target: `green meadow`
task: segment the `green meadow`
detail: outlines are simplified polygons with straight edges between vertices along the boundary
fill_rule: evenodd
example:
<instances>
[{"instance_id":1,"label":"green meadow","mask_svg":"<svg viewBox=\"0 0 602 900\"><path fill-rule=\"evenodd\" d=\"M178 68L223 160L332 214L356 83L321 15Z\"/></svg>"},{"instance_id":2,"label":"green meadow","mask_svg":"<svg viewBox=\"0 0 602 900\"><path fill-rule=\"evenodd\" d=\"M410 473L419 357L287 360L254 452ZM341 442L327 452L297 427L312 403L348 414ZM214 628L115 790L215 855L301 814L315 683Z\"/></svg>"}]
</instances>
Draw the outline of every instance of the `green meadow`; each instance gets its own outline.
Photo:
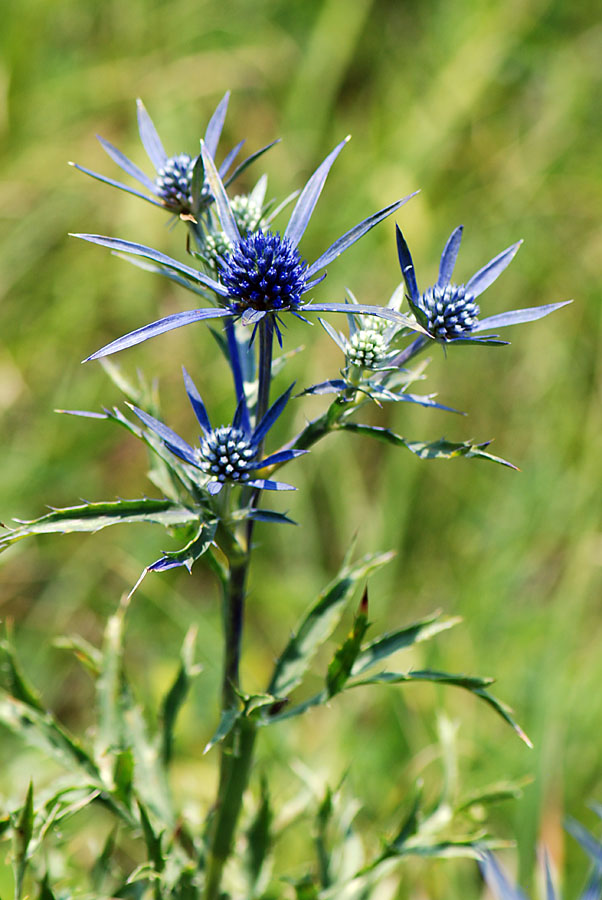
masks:
<instances>
[{"instance_id":1,"label":"green meadow","mask_svg":"<svg viewBox=\"0 0 602 900\"><path fill-rule=\"evenodd\" d=\"M243 677L250 690L262 689L277 655L305 607L334 574L354 539L358 554L394 549L396 558L370 581L370 620L383 632L439 609L464 621L413 652L411 665L496 677L495 694L510 705L535 746L530 751L503 722L467 693L410 685L342 697L296 724L283 723L261 738L258 765L276 778L274 801L285 806L303 784L339 784L360 801L359 821L374 843L396 826L419 778L434 797L443 779L438 721L457 723L457 778L466 794L492 783L521 783L521 795L492 807L490 826L497 838L517 844L500 857L535 896L538 851L547 846L564 882L564 897L576 897L588 871L584 853L562 827L568 814L598 833L600 823L587 804L602 800L601 504L602 142L600 123L602 28L594 3L553 0L311 0L235 1L4 0L0 33L0 406L1 424L0 520L29 519L79 501L160 495L146 477L147 460L138 441L107 423L59 415L55 409L99 410L123 400L99 364L79 362L105 343L149 321L194 306L193 295L66 234L87 231L145 243L183 260L181 223L170 229L168 216L67 166L69 160L114 178L121 176L94 136L100 134L149 171L136 128L135 98L142 97L170 153L195 153L208 118L226 89L232 92L221 152L245 138L248 153L279 137L283 140L240 179L245 190L266 170L269 196L281 198L298 187L347 133L353 137L333 167L301 249L310 260L364 216L419 188L421 192L395 216L407 237L422 288L433 282L446 238L456 225L466 226L455 275L462 281L520 237L525 241L512 264L480 299L483 315L574 298L574 303L544 320L505 330L510 347L434 347L423 389L467 416L396 403L373 417L411 440L494 440L490 451L517 464L519 472L478 460L422 461L403 450L335 434L289 471L298 492L277 502L300 527L258 524L256 562L250 583ZM45 536L21 542L0 557L0 618L12 628L22 664L62 723L81 736L91 727L92 681L58 639L76 633L98 646L107 619L143 570L168 547L164 533L148 525L108 529L96 535ZM196 568L148 575L134 596L127 624L126 664L139 699L152 710L173 678L184 633L197 624L197 657L203 668L178 727L172 786L194 819L213 799L216 760L201 751L215 729L221 664L219 588L201 562ZM231 421L230 376L204 324L172 332L114 357L126 377L156 379L166 420L190 441L196 436L180 374L183 363L201 388L214 422ZM361 302L385 304L400 280L392 221L388 219L332 265L314 297L340 303L349 287ZM407 861L398 900L469 900L483 895L475 864L464 860ZM342 356L321 327L297 321L285 332L285 350L300 348L277 383L283 390L294 377L300 387L338 375ZM30 779L41 788L61 773L40 755L0 729L0 813L22 802ZM72 887L88 869L111 824L88 810L65 829L70 859L57 866ZM0 846L0 898L12 893L7 843ZM304 850L283 839L279 852L297 875ZM327 398L314 397L304 407L319 414Z\"/></svg>"}]
</instances>

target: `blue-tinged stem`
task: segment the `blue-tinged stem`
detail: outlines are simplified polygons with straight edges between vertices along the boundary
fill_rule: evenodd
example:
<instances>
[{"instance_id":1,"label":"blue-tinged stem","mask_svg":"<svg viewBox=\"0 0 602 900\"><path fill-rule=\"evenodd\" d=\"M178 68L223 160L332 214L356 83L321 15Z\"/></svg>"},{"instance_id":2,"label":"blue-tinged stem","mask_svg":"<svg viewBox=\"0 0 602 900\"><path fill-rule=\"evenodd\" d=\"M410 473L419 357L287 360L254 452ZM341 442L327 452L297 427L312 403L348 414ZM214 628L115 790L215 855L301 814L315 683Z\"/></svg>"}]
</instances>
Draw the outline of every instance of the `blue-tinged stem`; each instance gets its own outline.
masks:
<instances>
[{"instance_id":1,"label":"blue-tinged stem","mask_svg":"<svg viewBox=\"0 0 602 900\"><path fill-rule=\"evenodd\" d=\"M251 770L256 733L256 725L249 717L241 717L226 739L222 742L218 791L205 866L205 880L203 900L216 900L220 897L223 869L230 855L243 797ZM240 544L233 544L229 558L229 574L224 586L224 628L225 650L222 689L222 712L239 704L239 667L244 619L244 606L252 540L253 521L248 519L245 548L241 551ZM259 324L259 381L255 420L259 423L268 410L271 380L274 329L271 317L266 315ZM234 377L238 395L244 388L234 328L227 328L228 343L232 360L237 360L238 369L233 365ZM251 505L257 505L261 491L255 491L251 499Z\"/></svg>"},{"instance_id":2,"label":"blue-tinged stem","mask_svg":"<svg viewBox=\"0 0 602 900\"><path fill-rule=\"evenodd\" d=\"M260 423L268 410L272 371L274 325L272 317L268 315L259 322L259 357L258 392L255 416L256 425ZM254 520L247 519L246 537L247 547L250 552ZM255 489L250 501L251 507L257 507L261 494L261 489ZM256 450L257 458L261 458L263 451L263 439Z\"/></svg>"},{"instance_id":3,"label":"blue-tinged stem","mask_svg":"<svg viewBox=\"0 0 602 900\"><path fill-rule=\"evenodd\" d=\"M256 422L259 423L267 411L269 406L269 399L271 379L273 348L274 326L273 320L271 316L267 315L259 322L259 371L258 394L256 414Z\"/></svg>"},{"instance_id":4,"label":"blue-tinged stem","mask_svg":"<svg viewBox=\"0 0 602 900\"><path fill-rule=\"evenodd\" d=\"M225 328L228 347L235 387L237 402L244 396L244 383L240 358L240 349L235 332L234 319L227 319Z\"/></svg>"}]
</instances>

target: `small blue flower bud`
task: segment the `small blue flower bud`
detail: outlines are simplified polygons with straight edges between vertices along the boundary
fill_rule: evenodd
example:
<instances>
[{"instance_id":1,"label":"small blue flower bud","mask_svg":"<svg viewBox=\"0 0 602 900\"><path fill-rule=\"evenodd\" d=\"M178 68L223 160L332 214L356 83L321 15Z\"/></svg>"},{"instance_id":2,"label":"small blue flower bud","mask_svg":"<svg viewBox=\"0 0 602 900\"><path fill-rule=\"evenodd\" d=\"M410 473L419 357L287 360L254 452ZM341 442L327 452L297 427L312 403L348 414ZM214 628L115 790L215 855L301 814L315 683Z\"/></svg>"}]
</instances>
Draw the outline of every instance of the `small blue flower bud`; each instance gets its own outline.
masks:
<instances>
[{"instance_id":1,"label":"small blue flower bud","mask_svg":"<svg viewBox=\"0 0 602 900\"><path fill-rule=\"evenodd\" d=\"M192 203L191 188L193 171L196 160L185 153L170 158L158 171L155 183L158 189L158 194L166 207L178 212L190 209Z\"/></svg>"}]
</instances>

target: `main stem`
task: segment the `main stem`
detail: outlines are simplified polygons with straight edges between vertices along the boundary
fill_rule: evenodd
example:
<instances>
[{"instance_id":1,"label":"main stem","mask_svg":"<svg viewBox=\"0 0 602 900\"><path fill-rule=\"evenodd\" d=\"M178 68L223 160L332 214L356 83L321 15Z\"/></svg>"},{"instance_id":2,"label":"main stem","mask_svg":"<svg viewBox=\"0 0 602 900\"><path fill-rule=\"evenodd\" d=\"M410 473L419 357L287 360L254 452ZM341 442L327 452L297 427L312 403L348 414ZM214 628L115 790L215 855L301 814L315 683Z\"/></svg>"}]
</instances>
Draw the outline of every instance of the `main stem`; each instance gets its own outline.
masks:
<instances>
[{"instance_id":1,"label":"main stem","mask_svg":"<svg viewBox=\"0 0 602 900\"><path fill-rule=\"evenodd\" d=\"M206 862L203 900L218 900L224 867L230 855L236 828L252 764L257 725L249 718L242 715L222 743L217 797ZM252 546L253 521L248 519L244 549L231 551L229 558L229 573L224 585L223 608L224 640L225 647L222 687L222 715L230 710L238 710L240 702L239 694L240 688L239 669L243 629L246 586ZM267 315L259 324L259 380L255 422L259 423L267 411L269 403L273 346L273 322ZM259 501L260 491L256 491L250 501L254 507Z\"/></svg>"}]
</instances>

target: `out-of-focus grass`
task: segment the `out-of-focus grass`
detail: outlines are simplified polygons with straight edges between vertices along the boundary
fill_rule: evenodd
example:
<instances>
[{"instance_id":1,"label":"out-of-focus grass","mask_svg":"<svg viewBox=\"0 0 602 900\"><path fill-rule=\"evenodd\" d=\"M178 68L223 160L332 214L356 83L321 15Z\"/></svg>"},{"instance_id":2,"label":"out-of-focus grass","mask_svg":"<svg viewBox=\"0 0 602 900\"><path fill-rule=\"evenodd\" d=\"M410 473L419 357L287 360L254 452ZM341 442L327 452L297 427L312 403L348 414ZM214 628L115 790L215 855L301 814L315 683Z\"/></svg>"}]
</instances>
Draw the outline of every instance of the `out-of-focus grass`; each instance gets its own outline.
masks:
<instances>
[{"instance_id":1,"label":"out-of-focus grass","mask_svg":"<svg viewBox=\"0 0 602 900\"><path fill-rule=\"evenodd\" d=\"M600 753L602 659L597 640L602 556L600 525L600 292L602 160L598 112L602 34L593 3L566 4L543 0L423 2L254 2L65 2L9 0L2 13L0 83L1 160L0 289L1 298L0 405L2 416L1 516L35 516L47 505L147 491L143 455L131 440L99 423L58 417L53 407L91 408L120 401L99 367L78 362L102 343L159 315L189 307L191 296L67 236L66 231L93 231L141 241L181 255L182 230L168 231L161 214L66 167L68 158L113 176L116 171L92 136L99 132L144 165L135 127L134 97L143 96L170 151L193 150L210 112L227 87L233 90L224 146L245 137L251 150L280 134L285 140L265 158L272 192L280 196L298 186L330 147L349 131L355 138L336 163L303 246L309 257L369 212L420 186L422 193L400 212L423 286L433 277L443 243L455 224L466 225L457 277L465 277L519 236L526 242L510 268L482 299L488 313L575 297L576 303L542 322L511 330L509 348L459 348L433 357L428 384L446 402L471 413L466 420L424 410L387 411L394 428L411 438L496 438L495 451L519 464L520 474L469 461L431 464L337 436L295 467L291 514L303 525L293 535L264 526L251 591L245 671L250 684L259 686L305 603L329 578L356 531L360 551L395 547L399 556L373 586L371 619L388 628L438 606L466 620L422 659L444 668L493 675L536 745L532 753L468 698L417 690L364 696L364 704L336 704L330 723L271 735L261 752L285 759L284 746L337 779L347 767L376 833L381 809L390 825L434 740L434 706L462 720L462 771L469 787L531 772L536 779L521 801L497 813L500 834L518 839L523 883L529 879L536 840L543 838L561 863L567 854L567 897L575 894L583 862L560 828L565 811L587 822L586 802L602 792ZM60 715L77 729L88 726L89 685L51 641L73 630L97 641L105 616L166 540L150 528L52 539L17 547L2 560L0 614L15 619L21 655ZM130 623L130 660L142 697L156 697L172 669L188 622L199 620L203 683L182 733L174 781L185 791L196 791L195 758L215 723L215 708L206 702L219 673L217 590L206 574L149 577L138 593ZM169 420L191 434L176 359L193 371L217 418L230 415L228 379L203 326L173 333L122 355L121 365L159 375ZM365 302L385 302L399 278L391 223L370 234L331 270L318 295L339 301L347 285ZM307 382L336 373L340 360L323 332L300 323L287 333L287 347L303 343ZM468 897L470 868L448 862L413 871L404 898L421 882L431 898ZM22 795L34 761L6 740L0 787L11 800Z\"/></svg>"}]
</instances>

